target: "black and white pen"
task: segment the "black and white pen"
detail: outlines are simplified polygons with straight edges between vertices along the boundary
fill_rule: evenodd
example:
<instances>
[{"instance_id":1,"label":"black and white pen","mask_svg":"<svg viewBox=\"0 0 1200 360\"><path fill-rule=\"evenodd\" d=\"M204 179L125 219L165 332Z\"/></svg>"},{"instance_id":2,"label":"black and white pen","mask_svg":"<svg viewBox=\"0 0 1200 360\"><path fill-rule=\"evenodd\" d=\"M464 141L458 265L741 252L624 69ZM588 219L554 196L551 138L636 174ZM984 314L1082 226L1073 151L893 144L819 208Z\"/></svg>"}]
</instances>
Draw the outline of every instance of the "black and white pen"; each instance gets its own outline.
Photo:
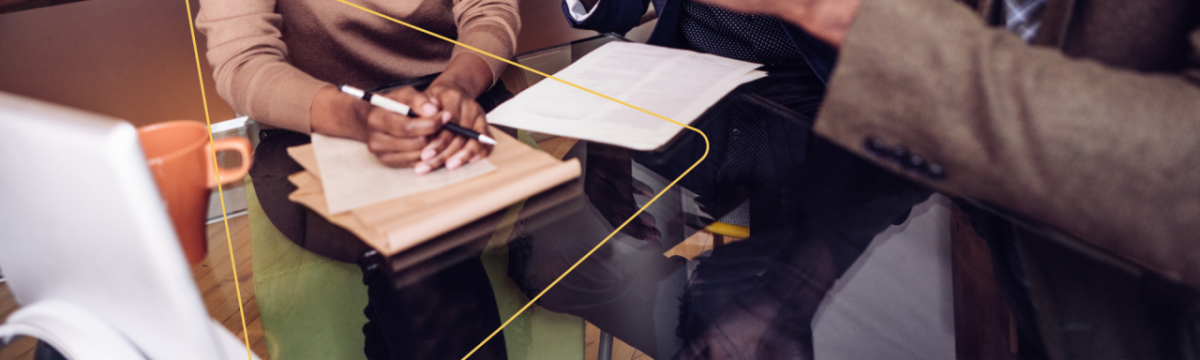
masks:
<instances>
[{"instance_id":1,"label":"black and white pen","mask_svg":"<svg viewBox=\"0 0 1200 360\"><path fill-rule=\"evenodd\" d=\"M399 114L411 117L419 117L409 106L386 97L382 96L374 96L375 94L347 85L339 85L338 87L341 92L360 98L374 105L393 112ZM444 128L454 133L471 139L475 139L484 144L496 145L497 141L492 138L461 126L452 122L443 125Z\"/></svg>"}]
</instances>

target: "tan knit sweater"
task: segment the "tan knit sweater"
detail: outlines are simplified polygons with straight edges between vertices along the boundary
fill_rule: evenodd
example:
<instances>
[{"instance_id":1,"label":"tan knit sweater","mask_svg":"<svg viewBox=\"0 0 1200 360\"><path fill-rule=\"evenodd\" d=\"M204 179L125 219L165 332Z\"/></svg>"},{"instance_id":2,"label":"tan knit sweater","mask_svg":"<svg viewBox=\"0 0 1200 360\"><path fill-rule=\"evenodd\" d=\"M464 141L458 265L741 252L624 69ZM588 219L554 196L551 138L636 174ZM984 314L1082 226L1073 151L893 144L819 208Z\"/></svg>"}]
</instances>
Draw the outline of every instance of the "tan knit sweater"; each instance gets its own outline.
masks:
<instances>
[{"instance_id":1,"label":"tan knit sweater","mask_svg":"<svg viewBox=\"0 0 1200 360\"><path fill-rule=\"evenodd\" d=\"M494 79L500 76L504 63L333 0L202 0L196 26L208 39L207 59L213 67L219 94L238 112L264 124L306 133L310 132L309 109L317 90L326 84L346 84L365 88L442 71L454 56L481 56L491 67ZM506 58L513 55L520 26L517 0L349 0L356 4Z\"/></svg>"}]
</instances>

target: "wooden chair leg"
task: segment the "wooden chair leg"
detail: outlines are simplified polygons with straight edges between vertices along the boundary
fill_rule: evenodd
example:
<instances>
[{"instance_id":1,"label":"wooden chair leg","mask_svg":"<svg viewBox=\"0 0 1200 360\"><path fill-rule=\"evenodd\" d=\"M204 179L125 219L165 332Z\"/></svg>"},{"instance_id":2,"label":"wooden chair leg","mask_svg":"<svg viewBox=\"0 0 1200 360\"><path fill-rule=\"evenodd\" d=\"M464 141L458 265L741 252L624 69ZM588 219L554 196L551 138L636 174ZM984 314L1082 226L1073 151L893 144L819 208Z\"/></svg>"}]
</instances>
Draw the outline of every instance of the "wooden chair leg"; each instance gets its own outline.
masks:
<instances>
[{"instance_id":1,"label":"wooden chair leg","mask_svg":"<svg viewBox=\"0 0 1200 360\"><path fill-rule=\"evenodd\" d=\"M1016 343L1015 324L995 281L990 252L984 240L976 235L966 214L956 206L952 208L951 233L951 256L956 355L957 359L985 359L1008 360L1016 358Z\"/></svg>"}]
</instances>

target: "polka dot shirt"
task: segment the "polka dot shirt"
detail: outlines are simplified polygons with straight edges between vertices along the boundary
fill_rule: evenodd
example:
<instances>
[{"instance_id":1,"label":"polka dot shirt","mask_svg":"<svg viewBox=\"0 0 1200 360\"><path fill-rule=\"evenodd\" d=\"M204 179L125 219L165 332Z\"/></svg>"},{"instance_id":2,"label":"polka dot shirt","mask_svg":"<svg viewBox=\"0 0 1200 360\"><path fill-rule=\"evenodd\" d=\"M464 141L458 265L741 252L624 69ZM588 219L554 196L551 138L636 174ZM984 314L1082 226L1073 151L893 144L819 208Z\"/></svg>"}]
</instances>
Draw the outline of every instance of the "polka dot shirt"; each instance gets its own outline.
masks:
<instances>
[{"instance_id":1,"label":"polka dot shirt","mask_svg":"<svg viewBox=\"0 0 1200 360\"><path fill-rule=\"evenodd\" d=\"M685 0L680 26L686 43L694 50L735 59L764 64L773 67L806 68L807 64L778 20L767 16L740 14L717 7L689 0Z\"/></svg>"}]
</instances>

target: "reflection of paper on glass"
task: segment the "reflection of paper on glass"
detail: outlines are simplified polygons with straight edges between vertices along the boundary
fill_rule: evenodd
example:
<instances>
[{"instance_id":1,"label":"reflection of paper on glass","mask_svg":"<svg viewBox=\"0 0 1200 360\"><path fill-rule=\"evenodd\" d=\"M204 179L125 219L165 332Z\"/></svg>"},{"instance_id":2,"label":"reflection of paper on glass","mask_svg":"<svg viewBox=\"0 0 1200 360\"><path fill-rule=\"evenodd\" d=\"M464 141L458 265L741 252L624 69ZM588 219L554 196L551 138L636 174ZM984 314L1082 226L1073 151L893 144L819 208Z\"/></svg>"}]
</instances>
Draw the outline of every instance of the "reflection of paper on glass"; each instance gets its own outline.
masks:
<instances>
[{"instance_id":1,"label":"reflection of paper on glass","mask_svg":"<svg viewBox=\"0 0 1200 360\"><path fill-rule=\"evenodd\" d=\"M486 160L463 166L453 171L442 168L421 176L416 175L412 168L391 168L380 162L364 143L353 140L313 134L312 141L329 212L335 214L378 202L435 189L479 176L495 170L495 166Z\"/></svg>"},{"instance_id":2,"label":"reflection of paper on glass","mask_svg":"<svg viewBox=\"0 0 1200 360\"><path fill-rule=\"evenodd\" d=\"M754 70L761 65L712 55L635 43L610 42L554 75L562 79L688 125L720 99L739 85L766 76L765 72ZM488 114L488 122L534 131L613 144L639 150L651 150L668 143L683 127L556 81L542 81L526 90Z\"/></svg>"}]
</instances>

